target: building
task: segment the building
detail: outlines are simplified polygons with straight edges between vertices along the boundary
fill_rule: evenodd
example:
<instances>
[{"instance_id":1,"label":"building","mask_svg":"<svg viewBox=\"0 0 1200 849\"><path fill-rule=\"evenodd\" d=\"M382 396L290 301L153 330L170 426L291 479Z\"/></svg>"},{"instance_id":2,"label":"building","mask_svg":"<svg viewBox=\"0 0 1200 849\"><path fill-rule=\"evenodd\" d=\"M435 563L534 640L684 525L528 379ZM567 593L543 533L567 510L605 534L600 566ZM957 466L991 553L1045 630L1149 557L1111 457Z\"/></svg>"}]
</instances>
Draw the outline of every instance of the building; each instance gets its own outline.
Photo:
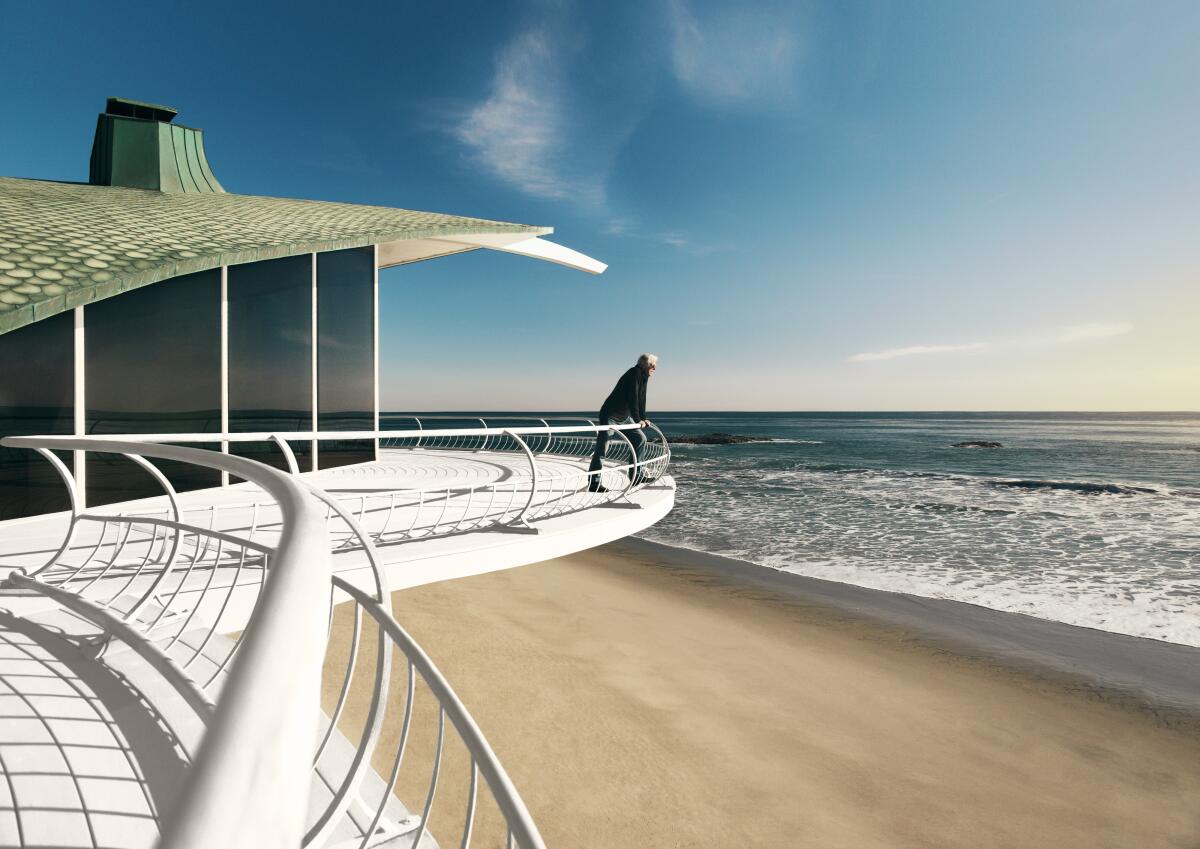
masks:
<instances>
[{"instance_id":1,"label":"building","mask_svg":"<svg viewBox=\"0 0 1200 849\"><path fill-rule=\"evenodd\" d=\"M0 845L149 845L163 833L164 846L373 844L405 834L430 846L429 812L401 806L369 766L383 716L373 710L357 743L342 735L342 700L321 720L313 684L320 680L330 602L335 597L374 617L392 652L428 685L479 768L519 846L541 845L519 798L454 693L383 607L389 589L541 560L626 535L658 520L674 503L668 449L660 431L642 453L617 429L602 472L608 491L589 493L587 464L599 426L581 419L451 423L400 419L381 431L378 352L378 269L473 250L499 250L600 274L605 265L544 239L548 228L397 209L231 194L208 165L202 131L175 123L174 109L112 97L97 122L87 185L0 177L0 550L6 607L0 680L22 680L12 669L38 664L74 693L73 708L97 713L88 746L117 749L138 779L134 814L89 797L37 697L8 684L30 734L55 737L42 768L22 771L0 734L0 770L6 773L12 804L0 811ZM131 735L84 681L136 690L121 709L158 716ZM60 777L48 804L22 788L30 775ZM325 728L315 753L296 743ZM387 701L387 680L378 677L373 699ZM343 700L355 671L349 661ZM167 725L168 743L152 729Z\"/></svg>"},{"instance_id":2,"label":"building","mask_svg":"<svg viewBox=\"0 0 1200 849\"><path fill-rule=\"evenodd\" d=\"M0 177L0 358L22 366L0 373L0 433L134 433L377 429L378 406L375 331L378 269L484 247L524 254L599 273L605 266L539 238L551 229L406 210L228 194L207 163L201 130L174 124L175 110L111 97L97 122L88 185ZM25 452L5 451L0 468L0 519L67 507L55 474ZM105 456L93 456L77 470L89 505L109 503L153 490L136 468ZM373 442L328 440L295 447L303 469L322 468L374 458ZM167 474L181 491L214 484L212 476L172 468ZM238 449L281 463L278 453L248 444Z\"/></svg>"}]
</instances>

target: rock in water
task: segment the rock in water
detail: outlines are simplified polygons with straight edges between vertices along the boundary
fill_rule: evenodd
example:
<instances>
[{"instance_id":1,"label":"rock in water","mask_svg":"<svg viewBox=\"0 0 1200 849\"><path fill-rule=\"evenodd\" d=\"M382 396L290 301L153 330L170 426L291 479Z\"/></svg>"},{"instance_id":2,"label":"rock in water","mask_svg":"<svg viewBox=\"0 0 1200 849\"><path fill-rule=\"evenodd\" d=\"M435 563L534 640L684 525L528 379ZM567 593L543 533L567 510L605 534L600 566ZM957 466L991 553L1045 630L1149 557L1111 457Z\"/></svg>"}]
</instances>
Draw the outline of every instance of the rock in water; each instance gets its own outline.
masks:
<instances>
[{"instance_id":1,"label":"rock in water","mask_svg":"<svg viewBox=\"0 0 1200 849\"><path fill-rule=\"evenodd\" d=\"M718 432L705 434L684 436L674 435L667 435L667 442L681 444L716 445L737 444L759 442L769 442L773 441L772 437L740 435Z\"/></svg>"},{"instance_id":2,"label":"rock in water","mask_svg":"<svg viewBox=\"0 0 1200 849\"><path fill-rule=\"evenodd\" d=\"M965 441L956 443L951 447L960 448L1001 448L1004 446L1000 442L981 440L975 440L973 441Z\"/></svg>"}]
</instances>

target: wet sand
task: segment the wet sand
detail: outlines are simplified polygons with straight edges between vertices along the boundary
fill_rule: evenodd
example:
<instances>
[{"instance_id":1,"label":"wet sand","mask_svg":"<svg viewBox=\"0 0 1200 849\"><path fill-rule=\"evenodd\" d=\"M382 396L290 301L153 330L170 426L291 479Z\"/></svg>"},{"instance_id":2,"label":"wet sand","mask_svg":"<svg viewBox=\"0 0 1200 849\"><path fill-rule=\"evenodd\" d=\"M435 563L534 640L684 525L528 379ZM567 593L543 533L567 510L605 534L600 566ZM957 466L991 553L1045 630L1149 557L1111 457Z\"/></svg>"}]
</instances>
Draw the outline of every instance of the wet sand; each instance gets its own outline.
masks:
<instances>
[{"instance_id":1,"label":"wet sand","mask_svg":"<svg viewBox=\"0 0 1200 849\"><path fill-rule=\"evenodd\" d=\"M1002 640L986 628L970 640L970 609L947 631L953 616L935 607L894 615L855 588L825 592L818 584L780 583L685 552L637 543L618 543L554 561L394 593L396 617L428 651L468 706L519 788L551 849L615 847L954 847L1121 849L1200 846L1200 724L1189 708L1189 651L1141 641L1129 648L1128 666L1166 679L1167 703L1157 701L1152 680L1140 689L1107 685L1074 656L1055 664L1053 645L1033 651L1007 644L1038 633L1035 620L987 611L977 617L1008 635ZM1056 625L1038 637L1048 644L1093 645L1092 660L1122 654L1096 632ZM437 798L447 817L464 796L462 779L448 777ZM344 643L350 618L341 610L334 635ZM413 740L414 757L431 744L428 730ZM439 833L436 813L433 832L445 846L459 838ZM394 714L384 745L396 739Z\"/></svg>"}]
</instances>

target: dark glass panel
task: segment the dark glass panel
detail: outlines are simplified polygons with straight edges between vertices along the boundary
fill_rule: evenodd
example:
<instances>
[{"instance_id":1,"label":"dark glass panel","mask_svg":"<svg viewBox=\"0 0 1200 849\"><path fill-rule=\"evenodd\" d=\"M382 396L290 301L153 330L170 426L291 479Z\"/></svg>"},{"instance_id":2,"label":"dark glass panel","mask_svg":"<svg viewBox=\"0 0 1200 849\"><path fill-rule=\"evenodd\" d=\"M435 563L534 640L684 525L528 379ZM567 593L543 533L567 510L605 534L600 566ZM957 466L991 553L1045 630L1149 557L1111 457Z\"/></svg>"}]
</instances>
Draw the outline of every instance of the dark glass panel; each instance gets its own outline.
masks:
<instances>
[{"instance_id":1,"label":"dark glass panel","mask_svg":"<svg viewBox=\"0 0 1200 849\"><path fill-rule=\"evenodd\" d=\"M0 335L0 435L72 434L73 430L74 391L73 312L66 312L13 331ZM0 520L68 509L70 505L65 486L48 461L31 450L0 448ZM69 469L72 465L70 452L60 452Z\"/></svg>"},{"instance_id":2,"label":"dark glass panel","mask_svg":"<svg viewBox=\"0 0 1200 849\"><path fill-rule=\"evenodd\" d=\"M307 255L233 266L228 269L229 396L231 432L312 430L312 258ZM231 443L231 451L284 469L287 463L276 445L264 444ZM311 469L311 454L306 443L292 443L302 470Z\"/></svg>"},{"instance_id":3,"label":"dark glass panel","mask_svg":"<svg viewBox=\"0 0 1200 849\"><path fill-rule=\"evenodd\" d=\"M85 367L88 434L220 432L220 271L212 270L167 280L88 305L85 309ZM89 453L87 484L89 506L160 495L161 487L142 469L119 455ZM152 460L179 492L219 485L220 472L173 461ZM219 442L193 446L219 450Z\"/></svg>"},{"instance_id":4,"label":"dark glass panel","mask_svg":"<svg viewBox=\"0 0 1200 849\"><path fill-rule=\"evenodd\" d=\"M230 443L230 453L251 459L282 470L288 470L286 458L278 445L273 441ZM288 441L296 460L300 472L312 470L311 440L307 439ZM241 478L232 478L231 482L239 482ZM309 430L306 424L304 430Z\"/></svg>"},{"instance_id":5,"label":"dark glass panel","mask_svg":"<svg viewBox=\"0 0 1200 849\"><path fill-rule=\"evenodd\" d=\"M318 284L318 429L323 430L374 430L374 251L372 247L320 253L317 258ZM325 440L319 444L318 465L325 468L375 460L374 440Z\"/></svg>"},{"instance_id":6,"label":"dark glass panel","mask_svg":"<svg viewBox=\"0 0 1200 849\"><path fill-rule=\"evenodd\" d=\"M148 472L123 456L89 451L87 455L87 489L89 507L163 495L163 488ZM168 460L148 458L167 478L178 492L220 486L220 472L191 464ZM208 443L177 443L182 446L220 452L220 442Z\"/></svg>"}]
</instances>

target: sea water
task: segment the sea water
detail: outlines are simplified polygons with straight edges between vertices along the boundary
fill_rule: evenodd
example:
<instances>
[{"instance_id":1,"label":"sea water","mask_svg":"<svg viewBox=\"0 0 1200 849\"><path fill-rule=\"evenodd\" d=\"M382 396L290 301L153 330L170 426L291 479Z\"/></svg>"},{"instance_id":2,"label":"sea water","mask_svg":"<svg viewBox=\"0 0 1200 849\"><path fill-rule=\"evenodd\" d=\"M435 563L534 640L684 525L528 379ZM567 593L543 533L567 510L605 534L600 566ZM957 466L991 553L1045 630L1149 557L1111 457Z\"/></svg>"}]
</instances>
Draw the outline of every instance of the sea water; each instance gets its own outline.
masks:
<instances>
[{"instance_id":1,"label":"sea water","mask_svg":"<svg viewBox=\"0 0 1200 849\"><path fill-rule=\"evenodd\" d=\"M772 437L772 442L713 446L673 445L672 472L679 482L675 510L641 537L741 559L766 567L873 588L962 601L1098 629L1200 646L1200 414L1020 413L658 413L651 418L669 434L698 434L716 431ZM955 442L995 440L1002 448L954 448Z\"/></svg>"}]
</instances>

